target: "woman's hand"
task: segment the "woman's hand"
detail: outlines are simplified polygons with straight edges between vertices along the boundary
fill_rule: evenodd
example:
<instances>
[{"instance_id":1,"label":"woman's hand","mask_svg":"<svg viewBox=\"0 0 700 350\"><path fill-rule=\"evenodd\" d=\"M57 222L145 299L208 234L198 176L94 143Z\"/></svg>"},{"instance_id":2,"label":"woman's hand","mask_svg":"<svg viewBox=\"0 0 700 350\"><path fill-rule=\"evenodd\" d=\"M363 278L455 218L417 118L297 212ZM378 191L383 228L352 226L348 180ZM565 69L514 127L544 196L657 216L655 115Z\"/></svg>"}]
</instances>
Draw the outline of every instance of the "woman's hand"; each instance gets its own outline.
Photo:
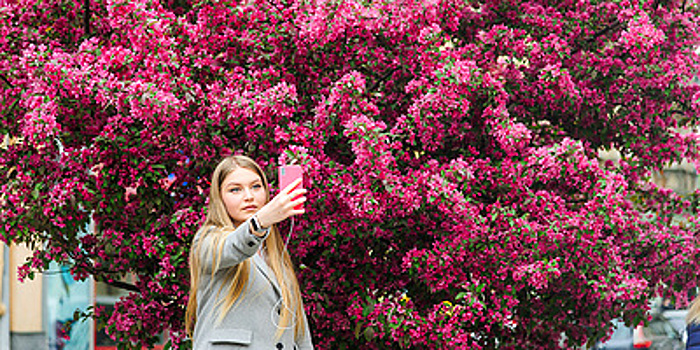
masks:
<instances>
[{"instance_id":1,"label":"woman's hand","mask_svg":"<svg viewBox=\"0 0 700 350\"><path fill-rule=\"evenodd\" d=\"M304 214L305 211L302 205L307 199L305 195L308 191L305 189L294 189L301 184L302 179L297 179L286 187L276 196L271 200L256 213L259 222L262 227L267 228L292 216L297 215Z\"/></svg>"}]
</instances>

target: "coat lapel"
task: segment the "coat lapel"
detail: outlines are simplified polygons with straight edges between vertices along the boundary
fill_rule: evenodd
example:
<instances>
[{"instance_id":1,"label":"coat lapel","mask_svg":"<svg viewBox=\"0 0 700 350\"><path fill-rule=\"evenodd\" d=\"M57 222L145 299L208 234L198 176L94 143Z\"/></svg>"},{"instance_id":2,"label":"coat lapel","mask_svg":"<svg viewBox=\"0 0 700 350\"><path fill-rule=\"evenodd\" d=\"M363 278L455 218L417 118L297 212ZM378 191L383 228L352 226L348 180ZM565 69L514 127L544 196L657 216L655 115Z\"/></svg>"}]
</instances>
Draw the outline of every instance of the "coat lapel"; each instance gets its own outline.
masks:
<instances>
[{"instance_id":1,"label":"coat lapel","mask_svg":"<svg viewBox=\"0 0 700 350\"><path fill-rule=\"evenodd\" d=\"M262 256L259 254L255 254L252 259L256 267L261 273L272 285L278 295L281 295L281 289L279 286L273 271L269 267Z\"/></svg>"}]
</instances>

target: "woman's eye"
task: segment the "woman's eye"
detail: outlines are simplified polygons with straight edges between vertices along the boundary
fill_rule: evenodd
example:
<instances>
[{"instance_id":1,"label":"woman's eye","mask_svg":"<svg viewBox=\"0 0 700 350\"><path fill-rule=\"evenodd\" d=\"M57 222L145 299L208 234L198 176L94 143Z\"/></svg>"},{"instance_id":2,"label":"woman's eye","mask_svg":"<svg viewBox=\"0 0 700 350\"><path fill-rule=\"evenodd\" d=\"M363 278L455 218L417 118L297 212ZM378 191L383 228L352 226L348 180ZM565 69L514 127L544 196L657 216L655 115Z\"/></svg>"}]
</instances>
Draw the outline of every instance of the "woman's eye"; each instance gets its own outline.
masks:
<instances>
[{"instance_id":1,"label":"woman's eye","mask_svg":"<svg viewBox=\"0 0 700 350\"><path fill-rule=\"evenodd\" d=\"M240 192L240 188L231 188L229 191L233 193L235 193Z\"/></svg>"},{"instance_id":2,"label":"woman's eye","mask_svg":"<svg viewBox=\"0 0 700 350\"><path fill-rule=\"evenodd\" d=\"M262 185L260 184L255 184L257 185L253 185L253 189L258 189L262 188Z\"/></svg>"}]
</instances>

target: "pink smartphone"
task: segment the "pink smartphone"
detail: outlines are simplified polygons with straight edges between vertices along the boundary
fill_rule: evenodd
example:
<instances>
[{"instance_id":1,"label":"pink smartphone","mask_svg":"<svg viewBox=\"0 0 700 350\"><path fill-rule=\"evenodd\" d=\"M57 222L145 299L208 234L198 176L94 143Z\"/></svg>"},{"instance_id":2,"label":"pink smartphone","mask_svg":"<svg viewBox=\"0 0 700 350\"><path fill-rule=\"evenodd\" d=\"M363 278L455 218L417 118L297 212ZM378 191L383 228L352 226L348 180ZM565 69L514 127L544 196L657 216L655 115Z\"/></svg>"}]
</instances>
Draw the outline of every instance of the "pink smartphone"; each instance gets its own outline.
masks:
<instances>
[{"instance_id":1,"label":"pink smartphone","mask_svg":"<svg viewBox=\"0 0 700 350\"><path fill-rule=\"evenodd\" d=\"M280 191L296 180L298 178L303 178L303 170L301 166L295 165L288 165L284 166L280 166L278 169L279 181L279 187ZM301 183L293 189L303 188L303 183ZM300 209L304 206L298 206L294 209Z\"/></svg>"}]
</instances>

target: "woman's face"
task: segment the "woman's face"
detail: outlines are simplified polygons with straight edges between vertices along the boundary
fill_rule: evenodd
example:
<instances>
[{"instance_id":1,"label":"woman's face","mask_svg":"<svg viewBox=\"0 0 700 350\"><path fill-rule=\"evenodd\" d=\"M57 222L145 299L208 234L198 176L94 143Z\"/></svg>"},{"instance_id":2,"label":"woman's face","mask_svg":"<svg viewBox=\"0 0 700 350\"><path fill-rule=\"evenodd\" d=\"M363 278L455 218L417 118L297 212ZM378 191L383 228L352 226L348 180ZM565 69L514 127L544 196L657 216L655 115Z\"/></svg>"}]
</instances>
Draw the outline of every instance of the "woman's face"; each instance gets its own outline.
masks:
<instances>
[{"instance_id":1,"label":"woman's face","mask_svg":"<svg viewBox=\"0 0 700 350\"><path fill-rule=\"evenodd\" d=\"M266 202L266 191L263 185L262 179L258 176L256 172L246 168L239 167L227 175L221 186L221 196L228 214L236 226L237 226L249 218L259 210Z\"/></svg>"}]
</instances>

